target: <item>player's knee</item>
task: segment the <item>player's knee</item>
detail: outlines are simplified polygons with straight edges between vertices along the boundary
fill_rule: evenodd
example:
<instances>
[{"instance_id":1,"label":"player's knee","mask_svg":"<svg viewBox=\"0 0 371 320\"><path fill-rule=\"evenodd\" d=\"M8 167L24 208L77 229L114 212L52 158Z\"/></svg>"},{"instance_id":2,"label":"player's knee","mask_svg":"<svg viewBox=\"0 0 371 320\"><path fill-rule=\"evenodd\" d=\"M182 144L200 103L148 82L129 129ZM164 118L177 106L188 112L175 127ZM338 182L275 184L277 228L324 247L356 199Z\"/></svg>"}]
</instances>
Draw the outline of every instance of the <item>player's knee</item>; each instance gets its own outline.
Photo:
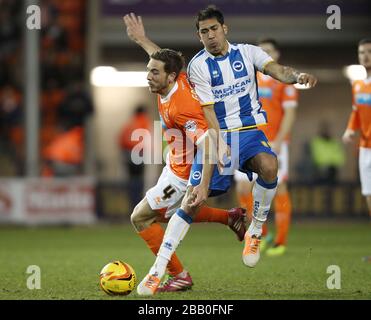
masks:
<instances>
[{"instance_id":1,"label":"player's knee","mask_svg":"<svg viewBox=\"0 0 371 320\"><path fill-rule=\"evenodd\" d=\"M137 208L139 206L136 206L130 216L130 219L133 226L136 227L136 223L137 224L139 220L140 212Z\"/></svg>"},{"instance_id":2,"label":"player's knee","mask_svg":"<svg viewBox=\"0 0 371 320\"><path fill-rule=\"evenodd\" d=\"M278 169L278 163L276 158L274 157L268 157L262 160L260 167L259 174L264 181L269 182L275 181L277 177Z\"/></svg>"}]
</instances>

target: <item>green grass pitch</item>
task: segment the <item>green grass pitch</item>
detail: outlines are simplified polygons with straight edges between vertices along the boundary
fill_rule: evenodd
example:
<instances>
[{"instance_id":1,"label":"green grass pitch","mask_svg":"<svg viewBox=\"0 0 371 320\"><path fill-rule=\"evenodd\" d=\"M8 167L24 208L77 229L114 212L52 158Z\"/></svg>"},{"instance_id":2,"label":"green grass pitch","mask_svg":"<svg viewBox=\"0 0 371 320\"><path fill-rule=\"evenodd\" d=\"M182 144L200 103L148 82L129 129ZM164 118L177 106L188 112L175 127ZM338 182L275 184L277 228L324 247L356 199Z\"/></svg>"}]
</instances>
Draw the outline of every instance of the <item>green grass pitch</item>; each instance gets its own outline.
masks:
<instances>
[{"instance_id":1,"label":"green grass pitch","mask_svg":"<svg viewBox=\"0 0 371 320\"><path fill-rule=\"evenodd\" d=\"M224 226L215 224L194 224L178 250L178 255L185 266L191 273L195 284L192 290L180 293L159 294L148 299L180 299L184 300L207 299L223 300L260 299L371 299L371 262L362 261L363 256L371 255L371 227L369 223L297 222L292 224L287 254L281 257L272 258L263 256L254 270L244 266L241 259L242 244L237 241L234 234ZM100 269L110 261L118 259L132 264L140 281L153 263L154 257L142 240L134 232L129 223L121 225L102 225L90 227L38 228L2 227L0 231L0 299L109 299L116 300L141 299L134 291L126 297L109 297L99 287L98 282ZM29 276L26 272L28 265L38 265L41 269L41 290L29 290L26 285ZM341 271L341 289L328 289L326 285L329 275L326 268L331 265L338 265Z\"/></svg>"}]
</instances>

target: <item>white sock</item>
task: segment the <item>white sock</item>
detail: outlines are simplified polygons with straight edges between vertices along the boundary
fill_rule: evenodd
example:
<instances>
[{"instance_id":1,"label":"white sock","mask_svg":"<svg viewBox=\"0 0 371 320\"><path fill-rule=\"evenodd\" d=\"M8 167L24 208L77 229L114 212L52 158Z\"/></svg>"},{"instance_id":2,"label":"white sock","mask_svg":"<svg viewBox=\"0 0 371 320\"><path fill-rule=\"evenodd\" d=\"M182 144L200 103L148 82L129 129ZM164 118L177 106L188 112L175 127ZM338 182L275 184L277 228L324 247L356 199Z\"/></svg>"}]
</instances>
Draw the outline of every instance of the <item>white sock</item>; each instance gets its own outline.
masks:
<instances>
[{"instance_id":1,"label":"white sock","mask_svg":"<svg viewBox=\"0 0 371 320\"><path fill-rule=\"evenodd\" d=\"M164 237L155 262L150 270L150 274L152 274L161 279L165 275L167 265L176 249L187 233L192 222L192 218L185 213L182 209L177 209L177 211L171 218L166 229Z\"/></svg>"},{"instance_id":2,"label":"white sock","mask_svg":"<svg viewBox=\"0 0 371 320\"><path fill-rule=\"evenodd\" d=\"M270 209L271 203L275 195L277 188L277 182L269 184L265 183L259 176L254 185L253 190L253 214L252 221L248 229L248 233L250 236L255 235L259 238L261 236L263 223L267 220L267 217Z\"/></svg>"}]
</instances>

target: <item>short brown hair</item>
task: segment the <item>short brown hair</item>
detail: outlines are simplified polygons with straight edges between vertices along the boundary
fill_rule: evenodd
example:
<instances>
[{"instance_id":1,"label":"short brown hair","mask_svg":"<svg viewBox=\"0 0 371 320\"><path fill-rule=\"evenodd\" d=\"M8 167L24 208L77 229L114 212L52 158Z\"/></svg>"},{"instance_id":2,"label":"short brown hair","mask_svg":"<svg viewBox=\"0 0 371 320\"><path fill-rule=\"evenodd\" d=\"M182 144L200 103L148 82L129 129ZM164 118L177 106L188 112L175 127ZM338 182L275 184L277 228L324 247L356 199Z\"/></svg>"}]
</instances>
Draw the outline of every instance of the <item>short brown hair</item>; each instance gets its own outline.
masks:
<instances>
[{"instance_id":1,"label":"short brown hair","mask_svg":"<svg viewBox=\"0 0 371 320\"><path fill-rule=\"evenodd\" d=\"M176 80L179 75L185 64L184 55L183 57L182 53L171 49L161 49L151 54L150 58L164 62L164 69L167 74L169 74L173 72L176 73Z\"/></svg>"}]
</instances>

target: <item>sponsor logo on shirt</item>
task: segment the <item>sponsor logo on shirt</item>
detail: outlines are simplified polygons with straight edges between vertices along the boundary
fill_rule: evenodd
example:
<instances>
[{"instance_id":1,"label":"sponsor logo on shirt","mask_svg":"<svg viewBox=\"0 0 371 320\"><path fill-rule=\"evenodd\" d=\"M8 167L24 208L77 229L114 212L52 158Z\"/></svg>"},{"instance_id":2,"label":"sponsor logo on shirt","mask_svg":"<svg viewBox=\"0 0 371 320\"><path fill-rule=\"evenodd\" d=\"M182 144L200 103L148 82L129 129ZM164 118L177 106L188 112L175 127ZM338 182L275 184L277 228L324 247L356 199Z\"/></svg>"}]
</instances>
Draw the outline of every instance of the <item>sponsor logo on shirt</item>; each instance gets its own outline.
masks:
<instances>
[{"instance_id":1,"label":"sponsor logo on shirt","mask_svg":"<svg viewBox=\"0 0 371 320\"><path fill-rule=\"evenodd\" d=\"M196 121L193 120L189 120L185 123L184 128L186 132L195 132L197 128L197 124Z\"/></svg>"},{"instance_id":2,"label":"sponsor logo on shirt","mask_svg":"<svg viewBox=\"0 0 371 320\"><path fill-rule=\"evenodd\" d=\"M356 104L365 105L371 105L371 94L369 93L357 93L355 96L355 98Z\"/></svg>"},{"instance_id":3,"label":"sponsor logo on shirt","mask_svg":"<svg viewBox=\"0 0 371 320\"><path fill-rule=\"evenodd\" d=\"M238 94L246 91L246 87L251 81L250 79L246 79L246 80L241 81L229 86L223 88L217 89L213 89L212 91L214 95L214 99L221 99L228 96Z\"/></svg>"},{"instance_id":4,"label":"sponsor logo on shirt","mask_svg":"<svg viewBox=\"0 0 371 320\"><path fill-rule=\"evenodd\" d=\"M259 87L258 89L258 93L260 98L272 98L272 89L268 87Z\"/></svg>"}]
</instances>

